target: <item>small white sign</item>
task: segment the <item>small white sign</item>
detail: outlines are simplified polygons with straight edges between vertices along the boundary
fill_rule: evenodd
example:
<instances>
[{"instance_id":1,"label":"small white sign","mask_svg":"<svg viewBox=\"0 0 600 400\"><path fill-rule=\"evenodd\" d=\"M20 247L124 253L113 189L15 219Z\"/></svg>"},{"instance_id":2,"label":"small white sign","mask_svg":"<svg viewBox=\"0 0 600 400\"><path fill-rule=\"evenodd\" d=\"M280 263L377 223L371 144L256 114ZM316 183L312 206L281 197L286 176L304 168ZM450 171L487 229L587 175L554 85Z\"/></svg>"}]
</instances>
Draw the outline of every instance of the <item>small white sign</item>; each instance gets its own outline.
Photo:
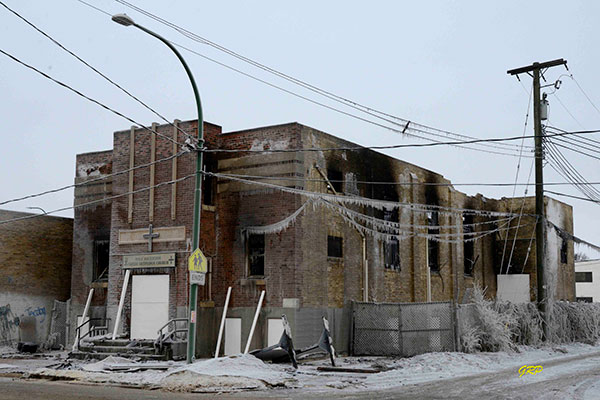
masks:
<instances>
[{"instance_id":1,"label":"small white sign","mask_svg":"<svg viewBox=\"0 0 600 400\"><path fill-rule=\"evenodd\" d=\"M204 286L205 284L206 273L196 272L190 272L190 284L195 284L199 285Z\"/></svg>"}]
</instances>

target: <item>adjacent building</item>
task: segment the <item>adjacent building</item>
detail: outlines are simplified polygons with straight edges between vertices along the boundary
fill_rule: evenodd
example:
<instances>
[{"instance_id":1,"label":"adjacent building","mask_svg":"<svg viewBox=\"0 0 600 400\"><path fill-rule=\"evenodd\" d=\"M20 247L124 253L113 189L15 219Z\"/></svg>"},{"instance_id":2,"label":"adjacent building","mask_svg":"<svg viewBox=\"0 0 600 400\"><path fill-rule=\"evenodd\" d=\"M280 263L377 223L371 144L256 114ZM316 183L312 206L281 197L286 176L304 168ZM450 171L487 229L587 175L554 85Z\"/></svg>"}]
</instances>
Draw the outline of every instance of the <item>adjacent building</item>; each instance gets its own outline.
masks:
<instances>
[{"instance_id":1,"label":"adjacent building","mask_svg":"<svg viewBox=\"0 0 600 400\"><path fill-rule=\"evenodd\" d=\"M0 221L4 222L0 227L0 346L13 345L20 341L19 327L24 320L28 320L29 330L28 339L39 344L44 343L49 338L54 308L57 321L63 321L61 326L53 326L57 336L52 342L65 344L66 303L71 294L71 272L73 219L4 210L0 210Z\"/></svg>"},{"instance_id":2,"label":"adjacent building","mask_svg":"<svg viewBox=\"0 0 600 400\"><path fill-rule=\"evenodd\" d=\"M575 263L576 298L577 301L592 302L600 302L600 260L586 260L584 261L579 261Z\"/></svg>"}]
</instances>

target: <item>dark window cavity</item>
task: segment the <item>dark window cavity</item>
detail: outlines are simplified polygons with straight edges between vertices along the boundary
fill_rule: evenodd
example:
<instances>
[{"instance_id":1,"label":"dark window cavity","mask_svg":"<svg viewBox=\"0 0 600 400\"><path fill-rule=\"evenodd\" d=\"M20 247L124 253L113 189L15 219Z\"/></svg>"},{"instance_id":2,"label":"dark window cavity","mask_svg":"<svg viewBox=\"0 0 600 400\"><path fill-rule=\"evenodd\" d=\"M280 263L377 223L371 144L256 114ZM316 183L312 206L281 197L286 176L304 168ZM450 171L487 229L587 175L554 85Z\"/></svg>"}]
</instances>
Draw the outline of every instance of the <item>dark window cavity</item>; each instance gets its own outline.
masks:
<instances>
[{"instance_id":1,"label":"dark window cavity","mask_svg":"<svg viewBox=\"0 0 600 400\"><path fill-rule=\"evenodd\" d=\"M561 247L560 252L560 259L562 264L566 264L568 261L568 256L567 258L568 252L568 243L566 240L562 239Z\"/></svg>"},{"instance_id":2,"label":"dark window cavity","mask_svg":"<svg viewBox=\"0 0 600 400\"><path fill-rule=\"evenodd\" d=\"M203 175L203 191L202 196L204 205L208 205L212 206L215 205L216 184L217 184L215 177L210 175ZM217 168L216 161L209 155L205 155L205 171L210 172L217 172Z\"/></svg>"},{"instance_id":3,"label":"dark window cavity","mask_svg":"<svg viewBox=\"0 0 600 400\"><path fill-rule=\"evenodd\" d=\"M431 271L435 272L439 272L439 244L436 238L430 237L428 240L428 265ZM439 235L439 216L437 211L431 211L427 213L428 223L428 235Z\"/></svg>"},{"instance_id":4,"label":"dark window cavity","mask_svg":"<svg viewBox=\"0 0 600 400\"><path fill-rule=\"evenodd\" d=\"M328 246L327 251L328 257L342 258L343 256L343 239L340 237L332 236L328 236L328 240L327 244Z\"/></svg>"},{"instance_id":5,"label":"dark window cavity","mask_svg":"<svg viewBox=\"0 0 600 400\"><path fill-rule=\"evenodd\" d=\"M592 272L576 272L575 274L575 278L576 282L589 283L593 281L592 274Z\"/></svg>"},{"instance_id":6,"label":"dark window cavity","mask_svg":"<svg viewBox=\"0 0 600 400\"><path fill-rule=\"evenodd\" d=\"M341 171L333 169L327 169L327 178L331 184L334 191L338 193L342 193L343 191L343 176Z\"/></svg>"},{"instance_id":7,"label":"dark window cavity","mask_svg":"<svg viewBox=\"0 0 600 400\"><path fill-rule=\"evenodd\" d=\"M265 234L251 234L248 238L248 256L249 276L264 276L265 254Z\"/></svg>"},{"instance_id":8,"label":"dark window cavity","mask_svg":"<svg viewBox=\"0 0 600 400\"><path fill-rule=\"evenodd\" d=\"M463 245L464 267L464 274L472 277L475 264L474 243L471 239L473 237L472 233L474 232L473 221L473 215L463 215Z\"/></svg>"},{"instance_id":9,"label":"dark window cavity","mask_svg":"<svg viewBox=\"0 0 600 400\"><path fill-rule=\"evenodd\" d=\"M110 241L107 239L100 239L94 241L94 252L93 275L93 281L104 281L108 280L109 257Z\"/></svg>"},{"instance_id":10,"label":"dark window cavity","mask_svg":"<svg viewBox=\"0 0 600 400\"><path fill-rule=\"evenodd\" d=\"M385 240L383 245L384 251L384 265L386 269L399 270L401 265L400 263L399 242L398 238L394 237ZM398 223L399 221L398 209L396 208L392 210L384 210L384 220Z\"/></svg>"},{"instance_id":11,"label":"dark window cavity","mask_svg":"<svg viewBox=\"0 0 600 400\"><path fill-rule=\"evenodd\" d=\"M593 302L593 298L591 297L576 297L576 301L579 302L584 302L591 303Z\"/></svg>"}]
</instances>

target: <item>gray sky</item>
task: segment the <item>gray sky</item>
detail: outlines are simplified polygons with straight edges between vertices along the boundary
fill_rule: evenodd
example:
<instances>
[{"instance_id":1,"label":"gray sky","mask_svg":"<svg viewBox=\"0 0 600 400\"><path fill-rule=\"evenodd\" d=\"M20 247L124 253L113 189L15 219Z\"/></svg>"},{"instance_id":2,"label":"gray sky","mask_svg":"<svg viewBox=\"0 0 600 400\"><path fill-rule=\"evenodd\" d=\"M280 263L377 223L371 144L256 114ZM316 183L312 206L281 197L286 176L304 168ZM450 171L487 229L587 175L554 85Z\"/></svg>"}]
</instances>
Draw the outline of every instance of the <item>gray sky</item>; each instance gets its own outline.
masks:
<instances>
[{"instance_id":1,"label":"gray sky","mask_svg":"<svg viewBox=\"0 0 600 400\"><path fill-rule=\"evenodd\" d=\"M522 76L523 86L506 70L557 58L567 59L570 71L595 104L600 107L597 39L600 2L516 1L491 2L473 1L394 1L366 2L350 1L173 2L132 0L136 5L212 41L283 72L344 97L412 121L478 138L522 136L532 79ZM73 183L75 154L112 148L112 132L130 127L131 123L94 105L0 54L0 114L3 124L0 179L2 201ZM193 96L186 75L174 55L161 43L136 29L115 24L107 16L75 0L47 1L1 0L172 121L196 118ZM200 89L206 120L222 126L225 131L296 121L363 145L386 145L404 143L424 143L325 109L255 81L182 50L193 71ZM0 48L146 125L160 120L0 6ZM398 149L386 153L440 173L455 183L514 183L518 158L446 147L442 148ZM315 100L332 103L209 47L190 40L171 29L112 0L88 0L110 14L126 12L139 23L202 54ZM549 96L551 125L567 130L600 129L600 114L567 75L559 91ZM598 244L598 204L553 196L574 206L575 235ZM72 189L58 193L0 207L26 211L27 206L39 206L47 211L73 205ZM589 182L600 182L599 161L564 149L565 156ZM492 197L513 196L513 187L457 187L460 191ZM526 182L532 159L521 159L519 182ZM544 170L546 182L566 182L547 165ZM549 83L568 71L558 66L546 74ZM557 185L549 189L581 196L574 187ZM524 187L518 187L515 195L523 196ZM530 117L527 134L534 133ZM72 216L72 210L58 215ZM600 140L600 134L589 136Z\"/></svg>"}]
</instances>

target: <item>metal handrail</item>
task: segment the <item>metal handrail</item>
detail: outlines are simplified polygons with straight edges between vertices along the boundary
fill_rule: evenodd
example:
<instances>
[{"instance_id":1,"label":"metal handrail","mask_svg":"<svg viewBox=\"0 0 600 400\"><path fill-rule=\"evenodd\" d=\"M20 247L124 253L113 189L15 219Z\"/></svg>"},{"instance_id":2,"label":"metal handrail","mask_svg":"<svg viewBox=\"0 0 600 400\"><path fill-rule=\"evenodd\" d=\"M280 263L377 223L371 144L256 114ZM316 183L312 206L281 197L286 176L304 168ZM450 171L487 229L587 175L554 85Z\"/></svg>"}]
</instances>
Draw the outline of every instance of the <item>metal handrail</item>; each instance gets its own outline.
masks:
<instances>
[{"instance_id":1,"label":"metal handrail","mask_svg":"<svg viewBox=\"0 0 600 400\"><path fill-rule=\"evenodd\" d=\"M173 318L164 324L157 332L158 336L155 344L159 350L162 350L164 342L175 334L183 332L188 333L188 325L187 327L188 318ZM184 322L186 323L184 328L177 328L177 322ZM170 326L172 323L175 329L169 330L165 333L163 331L165 328Z\"/></svg>"},{"instance_id":2,"label":"metal handrail","mask_svg":"<svg viewBox=\"0 0 600 400\"><path fill-rule=\"evenodd\" d=\"M90 328L82 337L81 334L81 328L85 326L86 324L90 324L91 325L91 322L96 321L104 321L105 325L106 326L102 326L102 328L106 328L107 329L110 318L91 318L86 320L76 328L77 345L77 349L79 349L81 340L86 337L90 335L92 331L96 328L100 328L101 326L91 326Z\"/></svg>"}]
</instances>

